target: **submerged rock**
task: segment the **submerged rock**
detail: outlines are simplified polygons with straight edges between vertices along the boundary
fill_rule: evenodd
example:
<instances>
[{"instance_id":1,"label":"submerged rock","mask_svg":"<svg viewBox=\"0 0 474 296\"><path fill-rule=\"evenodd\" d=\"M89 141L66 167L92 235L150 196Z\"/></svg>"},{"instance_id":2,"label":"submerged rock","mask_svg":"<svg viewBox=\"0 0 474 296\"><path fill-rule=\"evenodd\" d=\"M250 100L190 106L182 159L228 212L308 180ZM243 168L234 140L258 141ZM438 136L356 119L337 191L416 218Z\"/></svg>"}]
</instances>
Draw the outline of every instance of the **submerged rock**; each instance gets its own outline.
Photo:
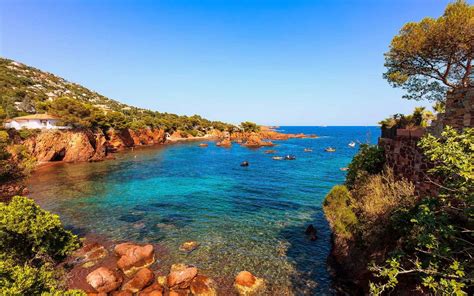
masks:
<instances>
[{"instance_id":1,"label":"submerged rock","mask_svg":"<svg viewBox=\"0 0 474 296\"><path fill-rule=\"evenodd\" d=\"M133 278L123 285L122 290L124 290L129 291L133 293L136 293L140 291L144 288L152 283L154 279L154 274L152 270L148 268L142 268L135 274Z\"/></svg>"},{"instance_id":2,"label":"submerged rock","mask_svg":"<svg viewBox=\"0 0 474 296\"><path fill-rule=\"evenodd\" d=\"M256 277L251 273L247 271L241 271L236 277L235 279L234 286L239 294L240 295L256 295L261 292L264 286L264 280L257 277Z\"/></svg>"},{"instance_id":3,"label":"submerged rock","mask_svg":"<svg viewBox=\"0 0 474 296\"><path fill-rule=\"evenodd\" d=\"M215 296L217 295L216 286L215 282L210 278L206 276L202 275L197 275L192 281L190 287L190 289L193 295L200 296Z\"/></svg>"},{"instance_id":4,"label":"submerged rock","mask_svg":"<svg viewBox=\"0 0 474 296\"><path fill-rule=\"evenodd\" d=\"M122 277L116 272L108 268L104 267L100 267L87 275L86 280L88 284L98 292L102 292L107 293L115 290L119 288L122 282Z\"/></svg>"},{"instance_id":5,"label":"submerged rock","mask_svg":"<svg viewBox=\"0 0 474 296\"><path fill-rule=\"evenodd\" d=\"M305 233L308 237L309 235L310 240L315 241L317 238L317 231L313 224L311 224L306 228Z\"/></svg>"},{"instance_id":6,"label":"submerged rock","mask_svg":"<svg viewBox=\"0 0 474 296\"><path fill-rule=\"evenodd\" d=\"M191 252L198 248L200 245L201 244L195 241L185 241L179 248L179 250L183 252Z\"/></svg>"},{"instance_id":7,"label":"submerged rock","mask_svg":"<svg viewBox=\"0 0 474 296\"><path fill-rule=\"evenodd\" d=\"M114 250L117 255L121 257L119 259L117 262L117 266L128 276L133 274L139 269L151 265L154 261L154 249L152 245L141 246L129 243L123 243L116 246Z\"/></svg>"},{"instance_id":8,"label":"submerged rock","mask_svg":"<svg viewBox=\"0 0 474 296\"><path fill-rule=\"evenodd\" d=\"M87 244L72 254L73 257L76 257L75 263L83 264L83 267L87 268L92 266L96 264L98 260L99 260L107 256L108 252L105 247L96 242Z\"/></svg>"},{"instance_id":9,"label":"submerged rock","mask_svg":"<svg viewBox=\"0 0 474 296\"><path fill-rule=\"evenodd\" d=\"M167 283L169 288L179 288L184 289L189 287L191 282L196 276L198 272L197 267L183 264L175 264L171 266L171 270L167 278Z\"/></svg>"}]
</instances>

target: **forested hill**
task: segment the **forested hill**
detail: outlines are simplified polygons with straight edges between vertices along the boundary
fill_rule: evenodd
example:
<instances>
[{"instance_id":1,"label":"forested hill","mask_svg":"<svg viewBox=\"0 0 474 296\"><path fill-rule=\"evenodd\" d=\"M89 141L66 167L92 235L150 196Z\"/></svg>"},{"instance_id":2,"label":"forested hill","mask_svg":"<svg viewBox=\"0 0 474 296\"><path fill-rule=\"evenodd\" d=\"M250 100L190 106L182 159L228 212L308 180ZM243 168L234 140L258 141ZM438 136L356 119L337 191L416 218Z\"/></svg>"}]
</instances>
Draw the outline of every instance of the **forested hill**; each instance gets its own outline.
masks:
<instances>
[{"instance_id":1,"label":"forested hill","mask_svg":"<svg viewBox=\"0 0 474 296\"><path fill-rule=\"evenodd\" d=\"M210 121L197 115L191 116L179 116L175 114L157 112L127 105L106 97L75 83L70 82L53 74L4 58L0 58L0 120L36 113L47 113L60 116L66 124L79 128L100 128L104 130L111 127L119 129L126 128L137 129L146 127L161 128L168 131L179 130L186 132L194 136L202 134L211 129L228 130L234 126L222 122Z\"/></svg>"}]
</instances>

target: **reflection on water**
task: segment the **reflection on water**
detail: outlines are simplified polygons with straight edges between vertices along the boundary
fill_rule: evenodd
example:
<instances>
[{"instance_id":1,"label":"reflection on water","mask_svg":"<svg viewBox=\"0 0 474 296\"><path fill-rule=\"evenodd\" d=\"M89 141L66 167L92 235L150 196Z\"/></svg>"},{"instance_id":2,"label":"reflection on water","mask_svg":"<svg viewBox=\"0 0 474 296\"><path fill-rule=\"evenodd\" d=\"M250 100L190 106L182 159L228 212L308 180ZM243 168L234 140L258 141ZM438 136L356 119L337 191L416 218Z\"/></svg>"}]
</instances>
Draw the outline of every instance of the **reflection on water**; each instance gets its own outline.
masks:
<instances>
[{"instance_id":1,"label":"reflection on water","mask_svg":"<svg viewBox=\"0 0 474 296\"><path fill-rule=\"evenodd\" d=\"M326 268L326 258L330 249L330 233L321 208L322 199L332 186L343 181L345 174L338 169L347 165L356 150L348 147L347 142L359 140L364 142L369 128L374 139L378 133L377 129L364 127L284 127L287 132L314 133L325 136L318 139L296 139L279 142L275 149L278 155L294 154L298 158L294 161L275 161L261 149L253 150L234 145L231 149L219 148L210 143L209 148L200 148L197 143L186 143L163 147L153 147L117 154L117 160L96 163L62 164L41 168L30 179L31 196L45 208L61 215L63 222L80 234L97 234L113 240L126 240L157 243L168 249L167 256L160 258L159 265L165 268L176 262L195 264L206 274L222 282L230 282L240 270L249 270L269 283L269 294L295 294L299 295L330 294L330 277ZM200 247L189 255L178 252L179 245L186 240L195 240L201 243ZM305 227L312 222L318 230L318 241L310 241L304 234ZM322 150L328 146L336 147L337 153L326 153ZM251 162L249 167L238 166L244 160ZM303 153L305 147L314 148L312 153Z\"/></svg>"}]
</instances>

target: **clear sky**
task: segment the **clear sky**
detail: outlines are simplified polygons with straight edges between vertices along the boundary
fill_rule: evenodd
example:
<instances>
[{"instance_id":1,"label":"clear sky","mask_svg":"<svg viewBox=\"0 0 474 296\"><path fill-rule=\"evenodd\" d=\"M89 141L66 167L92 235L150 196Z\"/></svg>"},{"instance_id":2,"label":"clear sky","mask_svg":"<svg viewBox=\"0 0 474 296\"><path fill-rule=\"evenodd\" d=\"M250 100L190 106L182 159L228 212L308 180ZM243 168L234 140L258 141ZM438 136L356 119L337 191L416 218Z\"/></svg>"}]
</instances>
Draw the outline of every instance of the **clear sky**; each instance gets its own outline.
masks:
<instances>
[{"instance_id":1,"label":"clear sky","mask_svg":"<svg viewBox=\"0 0 474 296\"><path fill-rule=\"evenodd\" d=\"M158 111L189 115L198 114L210 119L236 123L247 119L262 124L287 125L374 125L380 120L394 113L409 113L415 106L429 104L402 100L402 91L391 88L383 78L383 54L387 49L391 39L406 21L417 21L426 16L440 16L449 1L433 0L381 0L247 1L205 0L185 1L181 0L157 1L82 1L70 0L44 1L0 0L0 55L58 75L122 102Z\"/></svg>"}]
</instances>

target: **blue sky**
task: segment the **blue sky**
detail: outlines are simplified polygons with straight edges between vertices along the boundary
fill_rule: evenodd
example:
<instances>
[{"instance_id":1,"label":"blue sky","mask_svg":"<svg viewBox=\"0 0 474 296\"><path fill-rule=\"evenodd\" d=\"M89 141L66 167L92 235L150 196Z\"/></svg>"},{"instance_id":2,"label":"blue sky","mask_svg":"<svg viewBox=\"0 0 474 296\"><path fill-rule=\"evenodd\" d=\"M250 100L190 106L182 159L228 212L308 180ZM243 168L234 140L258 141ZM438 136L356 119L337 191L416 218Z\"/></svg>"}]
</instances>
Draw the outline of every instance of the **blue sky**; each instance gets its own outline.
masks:
<instances>
[{"instance_id":1,"label":"blue sky","mask_svg":"<svg viewBox=\"0 0 474 296\"><path fill-rule=\"evenodd\" d=\"M406 21L417 21L426 16L439 17L449 1L426 0L306 1L293 0L279 1L172 0L168 1L44 1L0 0L0 55L51 72L122 102L149 109L189 115L199 114L210 119L237 123L247 119L262 124L289 125L373 125L392 113L408 113L416 106L430 104L403 100L401 90L393 89L383 78L383 54L387 49L391 39Z\"/></svg>"}]
</instances>

